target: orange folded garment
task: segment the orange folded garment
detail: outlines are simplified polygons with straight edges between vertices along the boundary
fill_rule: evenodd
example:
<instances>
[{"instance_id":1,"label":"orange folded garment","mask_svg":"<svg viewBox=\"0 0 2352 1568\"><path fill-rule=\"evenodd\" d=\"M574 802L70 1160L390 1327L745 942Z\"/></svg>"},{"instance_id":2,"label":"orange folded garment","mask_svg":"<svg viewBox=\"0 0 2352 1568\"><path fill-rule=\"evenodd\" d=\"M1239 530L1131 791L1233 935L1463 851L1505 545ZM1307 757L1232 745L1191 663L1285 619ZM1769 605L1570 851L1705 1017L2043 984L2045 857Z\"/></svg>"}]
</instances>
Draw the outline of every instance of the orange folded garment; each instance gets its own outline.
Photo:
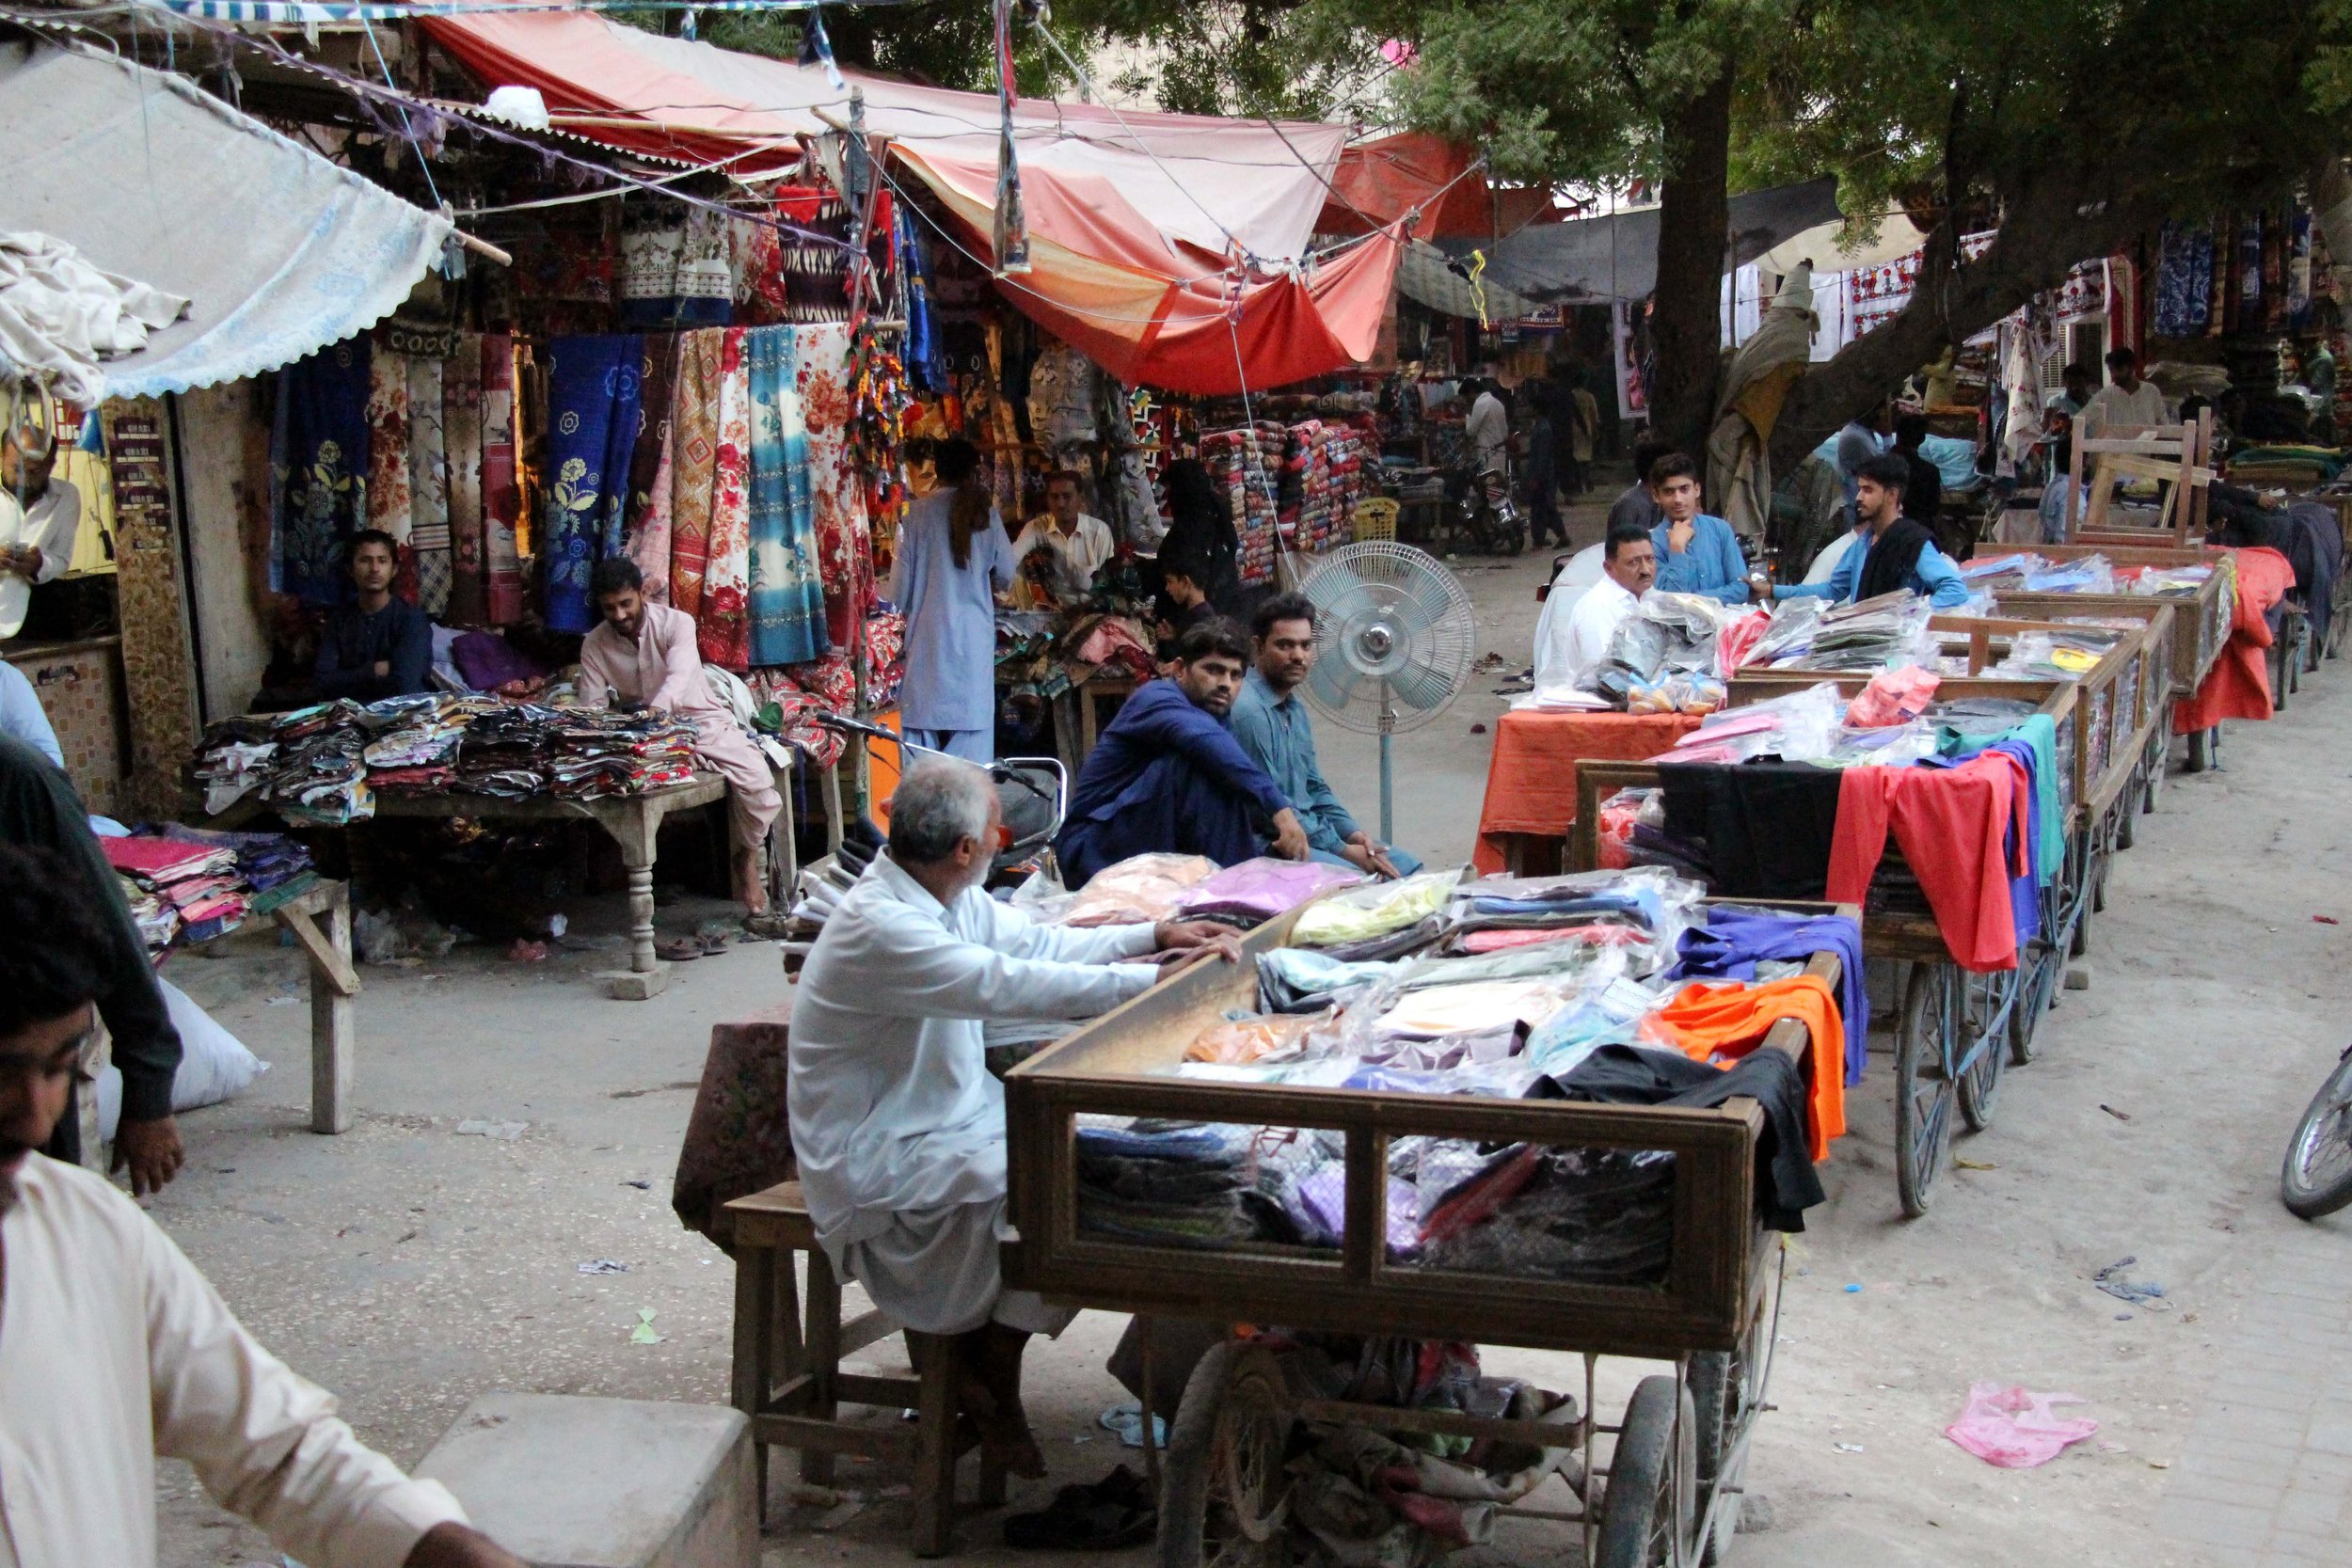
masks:
<instances>
[{"instance_id":1,"label":"orange folded garment","mask_svg":"<svg viewBox=\"0 0 2352 1568\"><path fill-rule=\"evenodd\" d=\"M1664 1007L1644 1019L1640 1034L1645 1043L1670 1046L1695 1059L1727 1066L1758 1047L1774 1022L1791 1017L1806 1024L1811 1038L1811 1154L1817 1164L1827 1158L1829 1141L1846 1132L1843 1099L1844 1043L1842 1016L1829 986L1817 975L1804 974L1753 986L1737 983L1694 983L1684 988Z\"/></svg>"}]
</instances>

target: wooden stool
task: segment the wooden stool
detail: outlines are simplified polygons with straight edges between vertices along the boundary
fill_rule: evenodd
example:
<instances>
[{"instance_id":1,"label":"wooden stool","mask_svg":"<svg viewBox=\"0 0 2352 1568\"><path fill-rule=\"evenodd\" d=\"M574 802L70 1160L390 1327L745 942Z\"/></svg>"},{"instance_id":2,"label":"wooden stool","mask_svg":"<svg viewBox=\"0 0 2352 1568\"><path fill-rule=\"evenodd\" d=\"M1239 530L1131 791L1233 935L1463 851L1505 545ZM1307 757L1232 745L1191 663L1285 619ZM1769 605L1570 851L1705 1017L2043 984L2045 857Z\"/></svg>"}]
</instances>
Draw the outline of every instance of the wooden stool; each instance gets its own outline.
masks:
<instances>
[{"instance_id":1,"label":"wooden stool","mask_svg":"<svg viewBox=\"0 0 2352 1568\"><path fill-rule=\"evenodd\" d=\"M724 1204L737 1262L732 1387L735 1406L750 1419L764 1502L770 1445L799 1450L803 1481L830 1485L837 1453L901 1459L912 1463L915 1554L944 1557L952 1549L957 1461L977 1442L959 1424L959 1351L955 1338L905 1331L878 1309L844 1323L840 1284L819 1246L798 1181L787 1181ZM917 1377L880 1377L841 1371L840 1361L895 1332L903 1332ZM914 1424L860 1425L838 1418L843 1403L918 1413ZM993 1509L1005 1501L1005 1472L982 1459L977 1505ZM795 1284L794 1254L806 1254L807 1303L803 1319Z\"/></svg>"}]
</instances>

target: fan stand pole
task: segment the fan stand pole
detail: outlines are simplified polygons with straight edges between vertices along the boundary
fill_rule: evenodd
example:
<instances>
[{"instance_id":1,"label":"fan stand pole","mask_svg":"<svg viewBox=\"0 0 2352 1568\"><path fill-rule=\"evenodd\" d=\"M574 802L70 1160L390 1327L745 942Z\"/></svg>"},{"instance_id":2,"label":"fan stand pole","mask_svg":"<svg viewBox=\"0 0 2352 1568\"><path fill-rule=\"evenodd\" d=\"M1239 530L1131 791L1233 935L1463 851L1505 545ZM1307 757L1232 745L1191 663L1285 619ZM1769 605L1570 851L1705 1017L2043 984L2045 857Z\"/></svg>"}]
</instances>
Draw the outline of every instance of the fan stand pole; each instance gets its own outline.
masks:
<instances>
[{"instance_id":1,"label":"fan stand pole","mask_svg":"<svg viewBox=\"0 0 2352 1568\"><path fill-rule=\"evenodd\" d=\"M1384 680L1380 687L1379 744L1380 813L1380 842L1384 847L1394 843L1392 817L1392 744L1395 715L1388 683Z\"/></svg>"}]
</instances>

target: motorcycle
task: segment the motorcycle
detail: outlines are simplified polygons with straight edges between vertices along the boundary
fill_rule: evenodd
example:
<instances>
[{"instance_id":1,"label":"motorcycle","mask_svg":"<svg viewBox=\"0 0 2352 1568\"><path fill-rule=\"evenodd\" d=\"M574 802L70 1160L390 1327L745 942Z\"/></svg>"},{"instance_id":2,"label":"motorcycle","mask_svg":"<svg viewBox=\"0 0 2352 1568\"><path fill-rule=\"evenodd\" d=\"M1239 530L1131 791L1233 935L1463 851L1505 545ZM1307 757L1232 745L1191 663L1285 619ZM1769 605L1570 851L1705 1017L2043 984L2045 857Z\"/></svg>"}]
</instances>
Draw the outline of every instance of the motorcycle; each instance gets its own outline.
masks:
<instances>
[{"instance_id":1,"label":"motorcycle","mask_svg":"<svg viewBox=\"0 0 2352 1568\"><path fill-rule=\"evenodd\" d=\"M1518 555L1526 546L1526 529L1502 470L1460 468L1449 471L1445 480L1448 543L1467 538L1468 547L1478 553Z\"/></svg>"},{"instance_id":2,"label":"motorcycle","mask_svg":"<svg viewBox=\"0 0 2352 1568\"><path fill-rule=\"evenodd\" d=\"M2280 1192L2282 1202L2293 1213L2307 1220L2317 1219L2352 1204L2352 1046L2347 1048L2305 1111L2281 1164Z\"/></svg>"}]
</instances>

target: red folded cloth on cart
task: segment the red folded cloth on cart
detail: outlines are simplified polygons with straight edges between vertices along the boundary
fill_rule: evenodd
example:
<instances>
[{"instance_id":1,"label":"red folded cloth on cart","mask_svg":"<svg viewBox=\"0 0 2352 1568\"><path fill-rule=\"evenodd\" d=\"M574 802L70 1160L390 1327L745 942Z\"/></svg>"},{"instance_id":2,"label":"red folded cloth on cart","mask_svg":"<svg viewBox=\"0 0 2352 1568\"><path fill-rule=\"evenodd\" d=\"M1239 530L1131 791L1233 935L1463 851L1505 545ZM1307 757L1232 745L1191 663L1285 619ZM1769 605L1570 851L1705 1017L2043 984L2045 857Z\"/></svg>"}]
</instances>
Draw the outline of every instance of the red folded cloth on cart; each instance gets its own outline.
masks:
<instances>
[{"instance_id":1,"label":"red folded cloth on cart","mask_svg":"<svg viewBox=\"0 0 2352 1568\"><path fill-rule=\"evenodd\" d=\"M1832 902L1863 904L1891 832L1924 893L1954 961L1974 973L2013 969L2017 963L2015 921L2010 879L2028 872L2030 790L2020 787L2017 765L2004 753L1987 752L1955 768L1850 768L1843 772L1825 895Z\"/></svg>"}]
</instances>

